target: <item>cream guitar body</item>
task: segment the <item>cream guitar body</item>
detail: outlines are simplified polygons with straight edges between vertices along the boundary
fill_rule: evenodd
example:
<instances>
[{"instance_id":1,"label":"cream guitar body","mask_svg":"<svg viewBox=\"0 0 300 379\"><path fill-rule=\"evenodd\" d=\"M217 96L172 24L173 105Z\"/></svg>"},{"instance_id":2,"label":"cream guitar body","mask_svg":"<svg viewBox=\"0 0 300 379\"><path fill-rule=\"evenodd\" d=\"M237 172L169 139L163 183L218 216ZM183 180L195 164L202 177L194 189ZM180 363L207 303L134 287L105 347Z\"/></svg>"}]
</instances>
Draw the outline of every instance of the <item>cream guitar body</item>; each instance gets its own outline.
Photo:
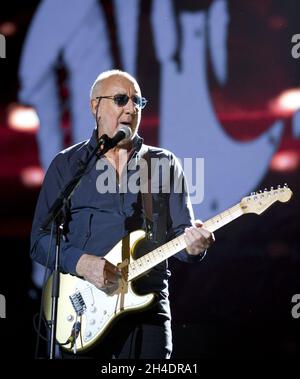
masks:
<instances>
[{"instance_id":1,"label":"cream guitar body","mask_svg":"<svg viewBox=\"0 0 300 379\"><path fill-rule=\"evenodd\" d=\"M128 261L122 259L122 252L124 255L124 248L122 239L104 258L116 266L124 267L123 277L114 288L110 287L109 290L100 290L90 283L73 275L67 274L60 274L60 288L58 304L56 340L60 344L67 350L75 350L79 352L87 350L96 343L99 339L109 328L113 320L124 312L137 311L149 306L154 299L155 294L149 294L142 296L137 295L133 292L131 281L127 280L128 276L127 271ZM146 236L145 230L138 230L128 235L131 260L133 261L132 255L138 244L143 242ZM51 316L51 299L52 275L46 285L44 307L46 320L50 320Z\"/></svg>"}]
</instances>

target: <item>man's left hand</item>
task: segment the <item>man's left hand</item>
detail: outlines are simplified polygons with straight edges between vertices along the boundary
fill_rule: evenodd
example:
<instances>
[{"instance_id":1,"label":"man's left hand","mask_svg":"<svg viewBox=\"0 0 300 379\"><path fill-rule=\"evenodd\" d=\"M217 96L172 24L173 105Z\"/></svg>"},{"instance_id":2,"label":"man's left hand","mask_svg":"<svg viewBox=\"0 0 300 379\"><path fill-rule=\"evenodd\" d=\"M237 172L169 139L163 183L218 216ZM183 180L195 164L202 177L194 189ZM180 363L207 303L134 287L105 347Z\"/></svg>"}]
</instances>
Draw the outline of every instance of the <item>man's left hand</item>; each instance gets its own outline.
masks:
<instances>
[{"instance_id":1,"label":"man's left hand","mask_svg":"<svg viewBox=\"0 0 300 379\"><path fill-rule=\"evenodd\" d=\"M194 226L185 229L185 235L184 233L185 240L187 244L186 250L188 254L193 255L198 255L202 253L210 247L214 243L215 239L214 234L210 232L206 229L202 227L204 223L199 220L194 222Z\"/></svg>"}]
</instances>

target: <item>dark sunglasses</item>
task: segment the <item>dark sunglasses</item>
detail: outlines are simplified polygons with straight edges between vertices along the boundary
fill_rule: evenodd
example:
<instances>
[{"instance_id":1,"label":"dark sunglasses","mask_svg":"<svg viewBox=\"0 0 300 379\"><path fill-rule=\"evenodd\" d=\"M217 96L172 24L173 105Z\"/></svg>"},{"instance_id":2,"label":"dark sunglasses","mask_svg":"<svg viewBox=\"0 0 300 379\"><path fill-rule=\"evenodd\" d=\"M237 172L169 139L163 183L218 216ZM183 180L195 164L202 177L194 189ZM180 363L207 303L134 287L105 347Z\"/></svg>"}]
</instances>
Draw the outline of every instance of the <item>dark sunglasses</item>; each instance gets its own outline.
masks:
<instances>
[{"instance_id":1,"label":"dark sunglasses","mask_svg":"<svg viewBox=\"0 0 300 379\"><path fill-rule=\"evenodd\" d=\"M98 99L103 99L101 98L108 99L112 99L117 106L121 107L125 106L128 102L130 98L128 95L124 94L117 94L113 96L100 96L95 98ZM143 109L146 105L147 104L147 100L145 97L141 97L136 95L132 95L131 98L136 108L141 109Z\"/></svg>"}]
</instances>

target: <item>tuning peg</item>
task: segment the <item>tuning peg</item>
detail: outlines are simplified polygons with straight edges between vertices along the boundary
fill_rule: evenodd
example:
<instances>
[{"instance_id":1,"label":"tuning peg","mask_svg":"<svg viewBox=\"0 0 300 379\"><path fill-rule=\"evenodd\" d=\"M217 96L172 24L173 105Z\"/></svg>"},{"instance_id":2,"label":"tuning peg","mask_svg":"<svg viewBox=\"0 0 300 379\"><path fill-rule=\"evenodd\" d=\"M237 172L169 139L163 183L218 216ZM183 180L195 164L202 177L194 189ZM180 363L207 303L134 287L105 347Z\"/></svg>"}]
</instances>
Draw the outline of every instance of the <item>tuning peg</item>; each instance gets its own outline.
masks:
<instances>
[{"instance_id":1,"label":"tuning peg","mask_svg":"<svg viewBox=\"0 0 300 379\"><path fill-rule=\"evenodd\" d=\"M284 188L288 188L288 184L286 182L284 185Z\"/></svg>"},{"instance_id":2,"label":"tuning peg","mask_svg":"<svg viewBox=\"0 0 300 379\"><path fill-rule=\"evenodd\" d=\"M274 187L272 187L274 186L270 187L270 191L273 191Z\"/></svg>"},{"instance_id":3,"label":"tuning peg","mask_svg":"<svg viewBox=\"0 0 300 379\"><path fill-rule=\"evenodd\" d=\"M265 187L264 192L267 192L267 188L266 189Z\"/></svg>"},{"instance_id":4,"label":"tuning peg","mask_svg":"<svg viewBox=\"0 0 300 379\"><path fill-rule=\"evenodd\" d=\"M278 184L277 189L280 189L282 187L279 185Z\"/></svg>"}]
</instances>

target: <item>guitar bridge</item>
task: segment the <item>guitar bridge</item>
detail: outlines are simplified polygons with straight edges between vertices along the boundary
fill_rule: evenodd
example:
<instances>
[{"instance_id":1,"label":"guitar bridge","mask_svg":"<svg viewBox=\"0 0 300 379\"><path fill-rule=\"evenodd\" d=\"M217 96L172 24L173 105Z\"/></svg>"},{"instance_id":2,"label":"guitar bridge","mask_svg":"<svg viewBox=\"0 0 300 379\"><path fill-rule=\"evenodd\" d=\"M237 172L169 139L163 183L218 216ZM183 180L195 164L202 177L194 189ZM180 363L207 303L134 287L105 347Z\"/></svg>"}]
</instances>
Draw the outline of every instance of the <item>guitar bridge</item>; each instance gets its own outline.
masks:
<instances>
[{"instance_id":1,"label":"guitar bridge","mask_svg":"<svg viewBox=\"0 0 300 379\"><path fill-rule=\"evenodd\" d=\"M69 296L70 300L75 311L78 317L79 316L80 316L85 312L86 308L87 308L83 298L80 292L77 292Z\"/></svg>"}]
</instances>

